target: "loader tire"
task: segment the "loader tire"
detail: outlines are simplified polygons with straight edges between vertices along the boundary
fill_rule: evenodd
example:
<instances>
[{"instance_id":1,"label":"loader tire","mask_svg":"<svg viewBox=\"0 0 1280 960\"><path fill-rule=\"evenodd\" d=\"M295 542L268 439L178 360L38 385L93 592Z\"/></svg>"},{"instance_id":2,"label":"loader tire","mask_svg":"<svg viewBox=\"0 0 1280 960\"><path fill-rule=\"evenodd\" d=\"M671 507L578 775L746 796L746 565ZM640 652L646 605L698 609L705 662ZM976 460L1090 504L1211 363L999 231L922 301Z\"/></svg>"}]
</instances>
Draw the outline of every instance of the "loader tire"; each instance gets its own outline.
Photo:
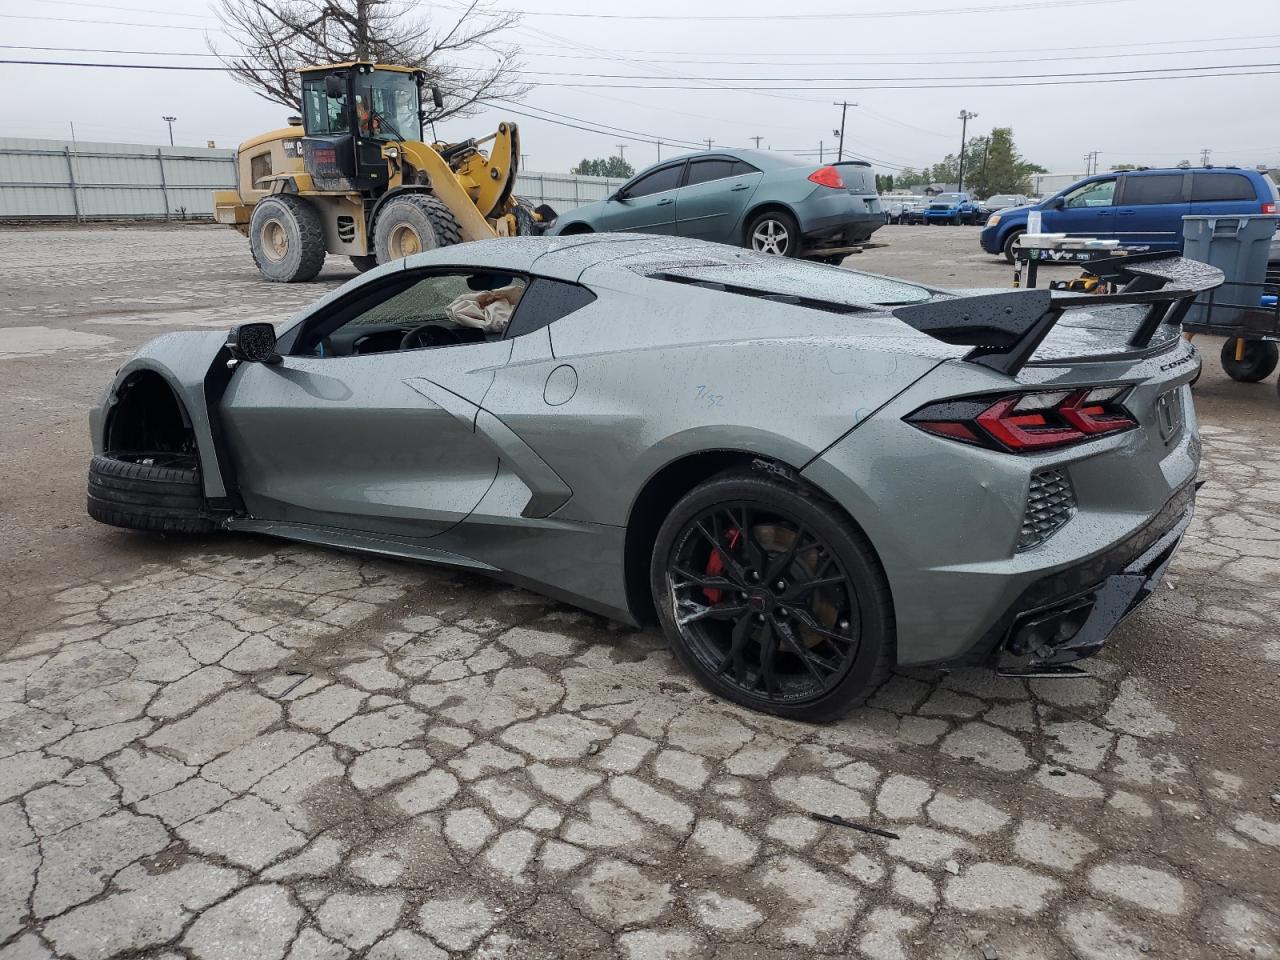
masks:
<instances>
[{"instance_id":1,"label":"loader tire","mask_svg":"<svg viewBox=\"0 0 1280 960\"><path fill-rule=\"evenodd\" d=\"M94 520L113 526L155 532L207 533L215 527L208 517L201 479L197 466L160 465L95 454L90 463L87 492L87 511Z\"/></svg>"},{"instance_id":2,"label":"loader tire","mask_svg":"<svg viewBox=\"0 0 1280 960\"><path fill-rule=\"evenodd\" d=\"M375 255L355 255L349 256L349 260L358 272L362 273L374 268L377 264L377 259Z\"/></svg>"},{"instance_id":3,"label":"loader tire","mask_svg":"<svg viewBox=\"0 0 1280 960\"><path fill-rule=\"evenodd\" d=\"M374 242L378 264L382 264L429 250L459 243L462 239L459 224L446 204L434 196L423 194L410 194L390 200L378 214L374 227Z\"/></svg>"},{"instance_id":4,"label":"loader tire","mask_svg":"<svg viewBox=\"0 0 1280 960\"><path fill-rule=\"evenodd\" d=\"M298 196L279 194L264 198L255 205L251 216L249 234L251 252L260 271L267 280L287 283L309 281L319 273L324 263L326 252L322 223L319 214L311 204Z\"/></svg>"}]
</instances>

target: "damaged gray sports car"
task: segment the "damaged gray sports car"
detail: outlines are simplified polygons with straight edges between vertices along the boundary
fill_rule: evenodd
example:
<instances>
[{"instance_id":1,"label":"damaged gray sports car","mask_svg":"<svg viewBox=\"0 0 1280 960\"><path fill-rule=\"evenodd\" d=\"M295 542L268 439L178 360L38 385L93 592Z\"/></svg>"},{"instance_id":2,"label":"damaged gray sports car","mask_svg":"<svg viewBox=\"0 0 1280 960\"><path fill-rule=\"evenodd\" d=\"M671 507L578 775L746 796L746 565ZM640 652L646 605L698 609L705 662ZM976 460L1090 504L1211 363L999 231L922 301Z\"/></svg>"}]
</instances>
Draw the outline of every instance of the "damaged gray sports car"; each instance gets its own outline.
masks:
<instances>
[{"instance_id":1,"label":"damaged gray sports car","mask_svg":"<svg viewBox=\"0 0 1280 960\"><path fill-rule=\"evenodd\" d=\"M981 662L1006 671L1049 674L1097 651L1117 624L1154 589L1191 518L1200 448L1189 386L1201 363L1178 326L1194 296L1222 281L1217 270L1167 255L1120 258L1096 267L1118 291L1109 296L1035 290L964 294L692 240L600 234L579 237L506 239L446 247L383 266L353 280L281 326L245 324L230 332L179 332L153 339L120 369L92 414L88 512L104 523L152 531L247 531L478 571L634 625L656 617L684 665L713 692L752 708L810 721L837 717L864 698L898 664Z\"/></svg>"}]
</instances>

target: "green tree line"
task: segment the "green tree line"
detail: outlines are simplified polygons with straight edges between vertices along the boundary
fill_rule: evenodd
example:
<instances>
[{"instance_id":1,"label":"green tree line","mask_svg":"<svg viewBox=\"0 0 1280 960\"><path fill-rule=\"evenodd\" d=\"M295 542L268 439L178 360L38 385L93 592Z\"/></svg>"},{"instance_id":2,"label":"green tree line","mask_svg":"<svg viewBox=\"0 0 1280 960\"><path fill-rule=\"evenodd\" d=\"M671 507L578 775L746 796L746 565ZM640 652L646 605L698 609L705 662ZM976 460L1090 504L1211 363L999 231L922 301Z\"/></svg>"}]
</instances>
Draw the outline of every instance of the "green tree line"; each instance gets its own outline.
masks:
<instances>
[{"instance_id":1,"label":"green tree line","mask_svg":"<svg viewBox=\"0 0 1280 960\"><path fill-rule=\"evenodd\" d=\"M964 186L966 191L983 198L996 194L1007 193L1026 194L1032 191L1032 174L1048 172L1042 166L1025 160L1017 151L1011 127L994 128L989 135L971 137L964 148ZM921 169L905 168L889 178L891 188L907 189L932 183L957 183L960 175L960 157L949 153L939 162Z\"/></svg>"}]
</instances>

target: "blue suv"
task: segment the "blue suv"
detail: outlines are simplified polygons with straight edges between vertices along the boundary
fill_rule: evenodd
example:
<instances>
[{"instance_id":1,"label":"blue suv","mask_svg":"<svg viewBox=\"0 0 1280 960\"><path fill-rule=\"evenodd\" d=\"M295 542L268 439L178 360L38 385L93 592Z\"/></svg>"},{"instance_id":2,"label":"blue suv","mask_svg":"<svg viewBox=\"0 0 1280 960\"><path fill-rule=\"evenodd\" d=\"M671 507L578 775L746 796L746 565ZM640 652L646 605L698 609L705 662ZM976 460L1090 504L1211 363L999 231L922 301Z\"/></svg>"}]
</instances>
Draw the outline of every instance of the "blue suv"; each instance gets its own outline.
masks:
<instances>
[{"instance_id":1,"label":"blue suv","mask_svg":"<svg viewBox=\"0 0 1280 960\"><path fill-rule=\"evenodd\" d=\"M1091 176L1034 205L1002 210L990 216L979 240L984 252L1003 255L1012 263L1015 238L1027 230L1029 212L1041 212L1041 232L1119 240L1122 244L1148 246L1153 250L1182 249L1182 216L1189 215L1275 214L1278 196L1276 186L1266 175L1255 171L1229 167L1144 169Z\"/></svg>"}]
</instances>

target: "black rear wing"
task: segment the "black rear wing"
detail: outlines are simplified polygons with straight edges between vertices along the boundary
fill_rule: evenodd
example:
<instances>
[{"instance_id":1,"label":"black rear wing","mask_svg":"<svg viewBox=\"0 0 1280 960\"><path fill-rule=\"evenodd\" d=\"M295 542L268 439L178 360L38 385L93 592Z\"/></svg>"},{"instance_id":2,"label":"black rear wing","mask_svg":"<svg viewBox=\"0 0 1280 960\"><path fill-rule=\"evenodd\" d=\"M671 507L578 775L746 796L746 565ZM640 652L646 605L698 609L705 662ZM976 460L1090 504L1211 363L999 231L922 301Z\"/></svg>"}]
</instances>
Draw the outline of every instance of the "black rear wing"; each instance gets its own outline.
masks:
<instances>
[{"instance_id":1,"label":"black rear wing","mask_svg":"<svg viewBox=\"0 0 1280 960\"><path fill-rule=\"evenodd\" d=\"M1136 348L1146 347L1161 324L1179 325L1199 294L1220 286L1226 277L1217 267L1184 258L1174 251L1123 256L1087 263L1087 272L1114 285L1116 293L1102 295L1064 291L1025 290L936 301L896 308L892 315L919 331L947 343L974 347L963 359L1014 377L1027 362L1066 310L1132 304L1149 306L1127 343Z\"/></svg>"}]
</instances>

